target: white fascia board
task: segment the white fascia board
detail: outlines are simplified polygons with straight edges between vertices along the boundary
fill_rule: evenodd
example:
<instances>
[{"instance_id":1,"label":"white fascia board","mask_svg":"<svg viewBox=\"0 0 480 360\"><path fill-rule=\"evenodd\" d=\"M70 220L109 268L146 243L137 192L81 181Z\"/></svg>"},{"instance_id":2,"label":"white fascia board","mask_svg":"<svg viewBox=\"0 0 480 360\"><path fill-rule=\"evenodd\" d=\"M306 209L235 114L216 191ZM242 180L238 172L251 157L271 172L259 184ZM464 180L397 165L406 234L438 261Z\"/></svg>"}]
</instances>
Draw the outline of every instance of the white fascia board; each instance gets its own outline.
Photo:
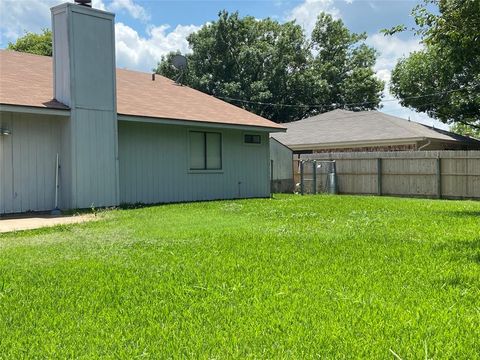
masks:
<instances>
[{"instance_id":1,"label":"white fascia board","mask_svg":"<svg viewBox=\"0 0 480 360\"><path fill-rule=\"evenodd\" d=\"M0 104L0 111L9 112L34 114L47 115L63 116L70 117L70 109L56 109L39 107L25 106L18 105Z\"/></svg>"},{"instance_id":2,"label":"white fascia board","mask_svg":"<svg viewBox=\"0 0 480 360\"><path fill-rule=\"evenodd\" d=\"M151 117L135 116L118 114L117 119L120 121L128 121L133 122L152 123L166 125L174 125L194 127L211 128L232 129L249 131L266 132L270 133L275 132L284 132L287 130L281 129L273 128L250 125L241 125L209 122L177 119L153 118Z\"/></svg>"},{"instance_id":3,"label":"white fascia board","mask_svg":"<svg viewBox=\"0 0 480 360\"><path fill-rule=\"evenodd\" d=\"M302 144L288 144L288 146L294 150L307 150L324 149L340 147L361 147L370 146L393 145L399 145L410 144L426 140L426 138L422 137L418 137L414 138L394 139L377 140L369 141L354 141L348 142L326 143Z\"/></svg>"}]
</instances>

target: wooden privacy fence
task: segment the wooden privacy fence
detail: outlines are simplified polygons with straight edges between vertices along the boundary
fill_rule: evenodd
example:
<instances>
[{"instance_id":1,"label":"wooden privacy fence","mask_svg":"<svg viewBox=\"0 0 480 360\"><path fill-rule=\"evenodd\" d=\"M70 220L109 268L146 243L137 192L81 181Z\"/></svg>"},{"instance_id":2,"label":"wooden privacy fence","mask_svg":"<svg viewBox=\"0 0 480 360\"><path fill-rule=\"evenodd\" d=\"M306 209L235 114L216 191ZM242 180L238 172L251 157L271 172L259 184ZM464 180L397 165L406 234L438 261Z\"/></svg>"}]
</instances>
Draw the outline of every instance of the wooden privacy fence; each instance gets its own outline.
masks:
<instances>
[{"instance_id":1,"label":"wooden privacy fence","mask_svg":"<svg viewBox=\"0 0 480 360\"><path fill-rule=\"evenodd\" d=\"M300 170L299 161L304 160L335 160L338 188L338 193L351 194L365 194L457 199L480 199L480 151L414 151L410 152L380 152L358 153L331 153L305 154L294 160L294 184L300 184ZM305 175L313 174L313 167L307 166L304 170ZM321 176L317 186L323 186Z\"/></svg>"}]
</instances>

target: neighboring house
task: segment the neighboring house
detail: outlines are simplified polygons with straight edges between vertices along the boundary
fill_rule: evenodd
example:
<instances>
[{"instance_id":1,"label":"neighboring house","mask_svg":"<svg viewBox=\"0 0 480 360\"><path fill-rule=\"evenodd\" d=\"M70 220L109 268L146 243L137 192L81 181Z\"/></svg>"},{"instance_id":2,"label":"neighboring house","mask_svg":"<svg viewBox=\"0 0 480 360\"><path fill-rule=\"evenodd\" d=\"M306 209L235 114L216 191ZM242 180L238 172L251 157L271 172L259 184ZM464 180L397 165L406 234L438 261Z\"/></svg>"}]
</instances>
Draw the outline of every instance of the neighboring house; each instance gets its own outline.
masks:
<instances>
[{"instance_id":1,"label":"neighboring house","mask_svg":"<svg viewBox=\"0 0 480 360\"><path fill-rule=\"evenodd\" d=\"M272 192L294 192L293 167L293 152L291 149L272 137L270 139L271 178Z\"/></svg>"},{"instance_id":2,"label":"neighboring house","mask_svg":"<svg viewBox=\"0 0 480 360\"><path fill-rule=\"evenodd\" d=\"M342 110L336 110L298 121L282 124L287 127L287 132L282 134L272 134L274 138L291 148L297 154L305 153L344 152L399 151L430 150L473 150L480 149L480 141L453 133L389 115L376 111L368 111L354 112Z\"/></svg>"},{"instance_id":3,"label":"neighboring house","mask_svg":"<svg viewBox=\"0 0 480 360\"><path fill-rule=\"evenodd\" d=\"M0 51L0 214L53 209L55 200L56 155L60 160L59 183L59 205L62 209L113 206L123 203L155 203L270 196L269 132L284 131L282 126L217 99L157 75L119 69L115 70L114 14L70 3L52 8L54 54L52 58L8 51Z\"/></svg>"}]
</instances>

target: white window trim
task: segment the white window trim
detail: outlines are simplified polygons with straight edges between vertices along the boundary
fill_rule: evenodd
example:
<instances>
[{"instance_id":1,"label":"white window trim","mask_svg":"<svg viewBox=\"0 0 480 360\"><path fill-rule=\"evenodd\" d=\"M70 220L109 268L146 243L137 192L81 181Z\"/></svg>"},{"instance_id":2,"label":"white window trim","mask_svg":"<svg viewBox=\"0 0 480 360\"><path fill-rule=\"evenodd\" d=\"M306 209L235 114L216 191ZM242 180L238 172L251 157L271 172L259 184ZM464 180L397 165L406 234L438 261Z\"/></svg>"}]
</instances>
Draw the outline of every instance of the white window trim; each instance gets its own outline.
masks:
<instances>
[{"instance_id":1,"label":"white window trim","mask_svg":"<svg viewBox=\"0 0 480 360\"><path fill-rule=\"evenodd\" d=\"M186 145L187 151L186 155L187 157L187 174L224 174L224 131L217 129L192 127L187 129L186 134ZM191 169L190 148L190 132L216 133L219 133L221 137L221 169Z\"/></svg>"}]
</instances>

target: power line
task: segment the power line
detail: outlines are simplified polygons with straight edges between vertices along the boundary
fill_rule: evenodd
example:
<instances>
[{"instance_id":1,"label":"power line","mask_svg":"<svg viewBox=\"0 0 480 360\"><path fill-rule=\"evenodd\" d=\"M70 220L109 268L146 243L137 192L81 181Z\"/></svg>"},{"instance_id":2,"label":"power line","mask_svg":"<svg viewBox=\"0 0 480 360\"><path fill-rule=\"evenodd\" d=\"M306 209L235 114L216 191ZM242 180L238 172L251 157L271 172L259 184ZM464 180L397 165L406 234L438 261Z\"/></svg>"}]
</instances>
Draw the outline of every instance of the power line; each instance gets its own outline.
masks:
<instances>
[{"instance_id":1,"label":"power line","mask_svg":"<svg viewBox=\"0 0 480 360\"><path fill-rule=\"evenodd\" d=\"M300 108L317 108L353 106L358 106L372 104L377 104L377 102L372 102L347 103L317 104L285 104L275 103L261 102L241 99L221 96L215 96L220 99L229 101L245 103L249 104L269 106L289 107ZM418 99L428 97L450 94L451 93L466 90L472 90L480 86L480 83L470 88L467 87L459 89L455 89L447 91L416 96L406 97L401 100ZM380 103L398 101L398 99L391 98L393 99L384 99L379 101ZM428 104L436 104L434 102Z\"/></svg>"}]
</instances>

